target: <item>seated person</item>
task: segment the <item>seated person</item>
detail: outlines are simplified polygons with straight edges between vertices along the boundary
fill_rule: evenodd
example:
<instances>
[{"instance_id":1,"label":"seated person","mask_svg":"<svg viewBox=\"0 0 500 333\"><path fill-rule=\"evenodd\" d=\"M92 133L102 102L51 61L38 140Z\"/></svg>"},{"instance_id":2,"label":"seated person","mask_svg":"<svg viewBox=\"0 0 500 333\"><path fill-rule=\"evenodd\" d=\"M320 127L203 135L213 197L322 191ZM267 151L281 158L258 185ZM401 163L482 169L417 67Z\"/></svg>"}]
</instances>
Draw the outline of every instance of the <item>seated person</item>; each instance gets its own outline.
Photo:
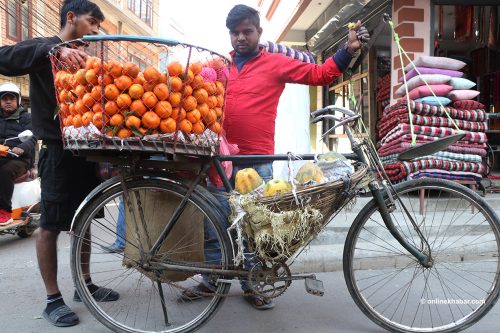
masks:
<instances>
[{"instance_id":1,"label":"seated person","mask_svg":"<svg viewBox=\"0 0 500 333\"><path fill-rule=\"evenodd\" d=\"M14 188L15 179L26 173L33 166L36 141L34 136L23 143L17 138L18 134L26 130L32 130L31 115L20 104L21 99L20 90L14 83L5 83L0 86L0 143L3 143L6 138L16 138L7 141L4 145L8 146L14 154L20 155L17 157L9 155L5 156L0 156L0 226L8 224L12 222L11 211L11 201Z\"/></svg>"}]
</instances>

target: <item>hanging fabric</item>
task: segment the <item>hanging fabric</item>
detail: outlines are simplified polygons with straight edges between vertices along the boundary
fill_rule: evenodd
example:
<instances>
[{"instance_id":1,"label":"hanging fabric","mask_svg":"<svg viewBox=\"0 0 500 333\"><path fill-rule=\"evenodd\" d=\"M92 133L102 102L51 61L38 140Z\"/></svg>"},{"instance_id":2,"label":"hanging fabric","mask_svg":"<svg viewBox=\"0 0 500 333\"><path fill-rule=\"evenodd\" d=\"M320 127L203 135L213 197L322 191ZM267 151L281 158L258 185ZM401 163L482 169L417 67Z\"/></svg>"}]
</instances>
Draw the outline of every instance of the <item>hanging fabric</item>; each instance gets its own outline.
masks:
<instances>
[{"instance_id":1,"label":"hanging fabric","mask_svg":"<svg viewBox=\"0 0 500 333\"><path fill-rule=\"evenodd\" d=\"M490 48L494 48L496 46L497 38L497 34L496 36L498 23L498 8L492 6L490 9L489 21L488 30L487 46Z\"/></svg>"},{"instance_id":2,"label":"hanging fabric","mask_svg":"<svg viewBox=\"0 0 500 333\"><path fill-rule=\"evenodd\" d=\"M474 6L455 5L455 37L456 41L468 41L472 38L474 26Z\"/></svg>"}]
</instances>

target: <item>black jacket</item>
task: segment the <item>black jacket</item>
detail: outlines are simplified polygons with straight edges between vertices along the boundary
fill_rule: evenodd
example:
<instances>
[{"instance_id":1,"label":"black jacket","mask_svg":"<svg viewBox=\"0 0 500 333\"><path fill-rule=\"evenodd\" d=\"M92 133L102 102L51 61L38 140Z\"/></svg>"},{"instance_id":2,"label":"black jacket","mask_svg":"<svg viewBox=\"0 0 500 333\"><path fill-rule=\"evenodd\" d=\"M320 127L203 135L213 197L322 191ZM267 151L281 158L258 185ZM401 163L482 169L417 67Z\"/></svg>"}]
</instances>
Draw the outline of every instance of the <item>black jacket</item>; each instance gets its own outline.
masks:
<instances>
[{"instance_id":1,"label":"black jacket","mask_svg":"<svg viewBox=\"0 0 500 333\"><path fill-rule=\"evenodd\" d=\"M61 43L61 39L57 36L46 38L36 38L24 41L14 45L0 47L0 74L8 76L16 76L29 74L30 82L30 98L33 120L32 120L34 132L37 138L44 140L61 140L61 134L59 118L54 116L56 111L57 104L52 72L51 63L47 53L57 44Z\"/></svg>"},{"instance_id":2,"label":"black jacket","mask_svg":"<svg viewBox=\"0 0 500 333\"><path fill-rule=\"evenodd\" d=\"M10 117L6 118L4 113L0 110L0 143L3 143L5 139L17 137L18 134L26 130L33 130L32 125L31 116L22 106L18 109L19 115L16 117ZM25 142L22 142L17 138L6 142L5 144L11 148L16 147L22 148L25 152L19 158L25 160L31 167L34 161L35 155L36 138L33 136ZM14 158L12 157L0 157L1 158Z\"/></svg>"}]
</instances>

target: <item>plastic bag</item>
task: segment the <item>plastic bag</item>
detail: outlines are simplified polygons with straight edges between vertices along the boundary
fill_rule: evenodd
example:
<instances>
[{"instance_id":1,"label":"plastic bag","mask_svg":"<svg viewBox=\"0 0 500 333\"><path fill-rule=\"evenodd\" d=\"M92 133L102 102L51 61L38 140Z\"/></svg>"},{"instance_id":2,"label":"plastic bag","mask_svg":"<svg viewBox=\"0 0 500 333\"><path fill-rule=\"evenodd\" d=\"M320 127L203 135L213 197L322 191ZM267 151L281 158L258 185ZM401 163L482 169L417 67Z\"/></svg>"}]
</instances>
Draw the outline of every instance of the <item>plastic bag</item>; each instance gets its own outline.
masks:
<instances>
[{"instance_id":1,"label":"plastic bag","mask_svg":"<svg viewBox=\"0 0 500 333\"><path fill-rule=\"evenodd\" d=\"M220 143L220 148L219 155L234 155L238 153L240 148L235 144L230 144L227 140L224 132L220 134L221 138ZM212 184L216 187L223 187L223 182L217 171L213 162L210 168L207 173L209 179ZM232 175L233 167L231 161L223 161L221 163L225 173L229 179Z\"/></svg>"}]
</instances>

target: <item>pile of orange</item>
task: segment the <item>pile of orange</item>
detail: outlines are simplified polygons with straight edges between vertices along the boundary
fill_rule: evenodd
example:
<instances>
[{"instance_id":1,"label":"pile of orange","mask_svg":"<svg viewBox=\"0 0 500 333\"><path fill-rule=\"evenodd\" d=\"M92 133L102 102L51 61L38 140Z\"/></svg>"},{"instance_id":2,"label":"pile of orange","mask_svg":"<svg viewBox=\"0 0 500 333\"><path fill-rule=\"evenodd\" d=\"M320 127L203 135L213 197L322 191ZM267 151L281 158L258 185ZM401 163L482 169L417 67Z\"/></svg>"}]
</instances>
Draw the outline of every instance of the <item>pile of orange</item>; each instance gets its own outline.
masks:
<instances>
[{"instance_id":1,"label":"pile of orange","mask_svg":"<svg viewBox=\"0 0 500 333\"><path fill-rule=\"evenodd\" d=\"M179 62L171 62L164 73L152 65L142 71L137 64L130 62L123 63L113 60L102 62L99 58L91 56L87 58L85 67L73 72L57 71L54 78L59 106L59 114L64 126L72 126L76 128L93 124L105 134L125 138L134 136L139 137L150 134L172 133L179 130L185 133L201 134L207 129L220 134L223 114L224 96L225 86L220 82L206 82L201 74L203 66L200 62L191 63L187 69Z\"/></svg>"}]
</instances>

